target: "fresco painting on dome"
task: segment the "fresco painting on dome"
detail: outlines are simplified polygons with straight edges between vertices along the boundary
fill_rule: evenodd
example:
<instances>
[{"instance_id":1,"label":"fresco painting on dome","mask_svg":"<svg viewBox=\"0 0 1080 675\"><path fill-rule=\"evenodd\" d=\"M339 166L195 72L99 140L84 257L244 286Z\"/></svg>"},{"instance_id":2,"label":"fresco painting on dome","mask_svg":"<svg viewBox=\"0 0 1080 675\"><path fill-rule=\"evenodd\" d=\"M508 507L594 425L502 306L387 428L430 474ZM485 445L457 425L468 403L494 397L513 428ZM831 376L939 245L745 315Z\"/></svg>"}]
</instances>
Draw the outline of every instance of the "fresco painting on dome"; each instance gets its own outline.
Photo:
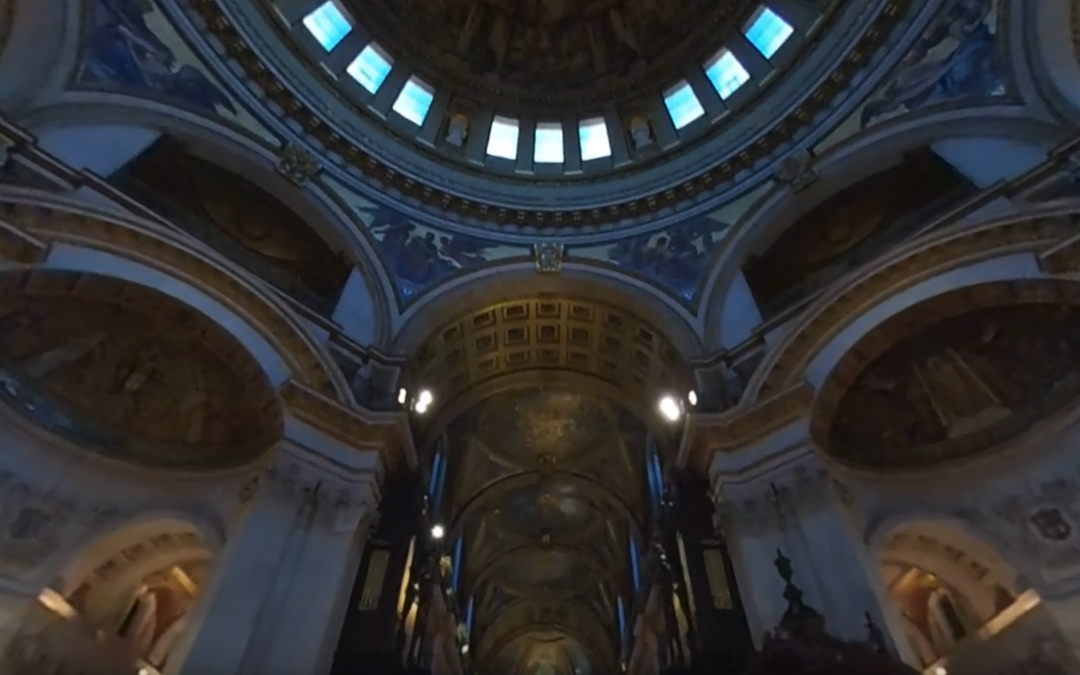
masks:
<instances>
[{"instance_id":1,"label":"fresco painting on dome","mask_svg":"<svg viewBox=\"0 0 1080 675\"><path fill-rule=\"evenodd\" d=\"M184 106L205 114L222 117L239 125L276 144L277 140L257 121L237 104L186 43L158 6L149 0L93 0L88 12L87 29L80 62L76 72L76 82L83 86L132 94Z\"/></svg>"},{"instance_id":2,"label":"fresco painting on dome","mask_svg":"<svg viewBox=\"0 0 1080 675\"><path fill-rule=\"evenodd\" d=\"M395 280L401 297L407 301L414 299L440 281L457 273L497 261L515 258L526 258L531 254L528 248L506 246L501 243L437 229L416 222L398 211L368 203L354 196L350 203L377 243L380 255Z\"/></svg>"},{"instance_id":3,"label":"fresco painting on dome","mask_svg":"<svg viewBox=\"0 0 1080 675\"><path fill-rule=\"evenodd\" d=\"M712 258L715 246L731 224L706 217L698 217L655 233L646 234L598 246L571 249L569 255L600 260L639 275L666 289L686 303L693 302Z\"/></svg>"},{"instance_id":4,"label":"fresco painting on dome","mask_svg":"<svg viewBox=\"0 0 1080 675\"><path fill-rule=\"evenodd\" d=\"M861 127L866 128L876 123L908 112L963 99L982 99L1006 94L1006 78L996 39L997 15L997 0L952 0L931 23L879 90L864 107L861 114Z\"/></svg>"}]
</instances>

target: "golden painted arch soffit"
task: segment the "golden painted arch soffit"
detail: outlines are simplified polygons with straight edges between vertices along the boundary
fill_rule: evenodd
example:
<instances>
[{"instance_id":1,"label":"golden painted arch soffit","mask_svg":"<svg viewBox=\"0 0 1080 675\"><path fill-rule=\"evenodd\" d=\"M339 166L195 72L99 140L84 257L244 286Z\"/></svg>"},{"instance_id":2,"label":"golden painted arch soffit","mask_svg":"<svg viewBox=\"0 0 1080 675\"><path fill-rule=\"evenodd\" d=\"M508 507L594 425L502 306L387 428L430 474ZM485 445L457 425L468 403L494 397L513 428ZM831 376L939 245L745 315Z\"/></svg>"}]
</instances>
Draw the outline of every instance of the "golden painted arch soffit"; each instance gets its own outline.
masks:
<instances>
[{"instance_id":1,"label":"golden painted arch soffit","mask_svg":"<svg viewBox=\"0 0 1080 675\"><path fill-rule=\"evenodd\" d=\"M664 332L627 309L591 301L552 296L509 300L469 312L441 326L425 339L410 357L408 379L412 387L430 389L438 399L440 410L428 426L429 433L438 433L446 424L492 392L545 383L564 383L604 392L648 420L652 420L659 396L667 393L680 394L690 386L690 373L683 356Z\"/></svg>"},{"instance_id":2,"label":"golden painted arch soffit","mask_svg":"<svg viewBox=\"0 0 1080 675\"><path fill-rule=\"evenodd\" d=\"M838 460L857 467L878 470L917 469L968 458L1009 441L1074 404L1080 394L1080 283L1071 281L1025 280L984 284L946 293L914 306L885 321L858 342L837 365L819 393L810 427L817 443Z\"/></svg>"},{"instance_id":3,"label":"golden painted arch soffit","mask_svg":"<svg viewBox=\"0 0 1080 675\"><path fill-rule=\"evenodd\" d=\"M276 393L258 363L232 335L205 316L164 293L119 279L83 273L40 270L0 274L0 400L29 420L95 453L148 467L196 470L229 468L252 462L279 441L283 430L282 412Z\"/></svg>"},{"instance_id":4,"label":"golden painted arch soffit","mask_svg":"<svg viewBox=\"0 0 1080 675\"><path fill-rule=\"evenodd\" d=\"M302 29L302 16L284 22L272 2L193 0L194 22L213 36L219 55L244 69L239 81L275 112L265 122L292 138L298 129L335 178L358 190L389 194L454 227L521 234L561 234L670 223L728 201L768 178L791 151L793 138L809 145L831 131L816 120L846 118L860 103L849 95L857 78L884 63L888 44L902 40L908 18L929 0L878 0L869 11L865 4L843 0L788 3L806 12L786 57L766 61L741 95L717 103L697 127L657 132L672 126L662 96L719 53L727 36L739 34L761 3L747 0L652 2L641 0L594 0L576 4L551 0L450 0L392 3L381 0L343 0L342 4L392 62L418 75L447 105L437 108L438 122L401 126L385 114L370 114L370 97L351 94L346 73L330 76L325 54ZM604 117L608 135L622 154L575 168L563 162L542 166L531 157L492 162L483 151L490 119L497 114L530 125L537 120L573 120L561 129L566 139L578 136L578 121ZM520 127L522 137L532 137L535 128Z\"/></svg>"}]
</instances>

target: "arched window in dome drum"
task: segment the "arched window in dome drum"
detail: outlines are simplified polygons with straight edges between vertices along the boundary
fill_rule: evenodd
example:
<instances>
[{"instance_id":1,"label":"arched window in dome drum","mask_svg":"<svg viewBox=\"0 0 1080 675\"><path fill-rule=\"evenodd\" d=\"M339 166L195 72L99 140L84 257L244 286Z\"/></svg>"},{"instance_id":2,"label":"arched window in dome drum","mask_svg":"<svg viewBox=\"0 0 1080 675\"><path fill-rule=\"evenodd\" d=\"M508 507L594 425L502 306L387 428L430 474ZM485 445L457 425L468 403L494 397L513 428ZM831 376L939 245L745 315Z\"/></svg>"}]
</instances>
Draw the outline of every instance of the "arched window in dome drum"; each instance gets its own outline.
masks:
<instances>
[{"instance_id":1,"label":"arched window in dome drum","mask_svg":"<svg viewBox=\"0 0 1080 675\"><path fill-rule=\"evenodd\" d=\"M716 90L721 99L727 99L751 78L748 72L731 52L725 48L720 51L705 66L705 73L710 82Z\"/></svg>"},{"instance_id":2,"label":"arched window in dome drum","mask_svg":"<svg viewBox=\"0 0 1080 675\"><path fill-rule=\"evenodd\" d=\"M376 43L369 43L351 63L347 68L347 73L369 92L373 94L377 92L392 69L392 61Z\"/></svg>"},{"instance_id":3,"label":"arched window in dome drum","mask_svg":"<svg viewBox=\"0 0 1080 675\"><path fill-rule=\"evenodd\" d=\"M344 9L334 0L328 0L306 16L302 22L305 27L326 51L331 51L351 32L353 27Z\"/></svg>"},{"instance_id":4,"label":"arched window in dome drum","mask_svg":"<svg viewBox=\"0 0 1080 675\"><path fill-rule=\"evenodd\" d=\"M392 109L406 119L418 126L422 126L433 101L433 88L416 77L412 77L405 84L394 103Z\"/></svg>"},{"instance_id":5,"label":"arched window in dome drum","mask_svg":"<svg viewBox=\"0 0 1080 675\"><path fill-rule=\"evenodd\" d=\"M787 22L766 6L762 6L752 17L744 30L746 37L766 58L771 58L793 34L794 30Z\"/></svg>"},{"instance_id":6,"label":"arched window in dome drum","mask_svg":"<svg viewBox=\"0 0 1080 675\"><path fill-rule=\"evenodd\" d=\"M664 101L676 130L680 130L692 122L703 116L705 112L693 89L686 81L682 81L664 94Z\"/></svg>"},{"instance_id":7,"label":"arched window in dome drum","mask_svg":"<svg viewBox=\"0 0 1080 675\"><path fill-rule=\"evenodd\" d=\"M611 148L606 123L602 117L581 120L579 127L579 139L582 162L611 156Z\"/></svg>"},{"instance_id":8,"label":"arched window in dome drum","mask_svg":"<svg viewBox=\"0 0 1080 675\"><path fill-rule=\"evenodd\" d=\"M534 140L534 161L538 163L547 163L560 164L564 162L563 128L560 122L541 122L536 125Z\"/></svg>"},{"instance_id":9,"label":"arched window in dome drum","mask_svg":"<svg viewBox=\"0 0 1080 675\"><path fill-rule=\"evenodd\" d=\"M519 120L496 116L493 121L490 132L486 151L489 156L512 160L516 160L519 135Z\"/></svg>"}]
</instances>

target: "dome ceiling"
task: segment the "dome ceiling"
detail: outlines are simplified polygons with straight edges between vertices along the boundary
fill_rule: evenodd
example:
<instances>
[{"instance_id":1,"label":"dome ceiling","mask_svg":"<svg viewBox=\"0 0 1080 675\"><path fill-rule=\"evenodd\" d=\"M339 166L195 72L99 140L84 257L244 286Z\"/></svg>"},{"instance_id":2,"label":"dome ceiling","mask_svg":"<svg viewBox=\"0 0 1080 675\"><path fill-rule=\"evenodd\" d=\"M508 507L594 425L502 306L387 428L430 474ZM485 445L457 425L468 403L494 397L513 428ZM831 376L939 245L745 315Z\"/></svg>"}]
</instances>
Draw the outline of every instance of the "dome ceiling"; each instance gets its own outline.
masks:
<instances>
[{"instance_id":1,"label":"dome ceiling","mask_svg":"<svg viewBox=\"0 0 1080 675\"><path fill-rule=\"evenodd\" d=\"M593 0L578 2L565 0L343 0L355 17L362 17L381 45L397 59L403 59L434 83L445 83L502 106L569 106L575 111L631 96L641 96L643 89L662 89L681 78L680 69L706 51L715 48L716 36L741 17L756 0Z\"/></svg>"},{"instance_id":2,"label":"dome ceiling","mask_svg":"<svg viewBox=\"0 0 1080 675\"><path fill-rule=\"evenodd\" d=\"M841 362L824 390L815 419L815 434L835 456L855 464L875 468L899 468L929 465L968 456L1011 439L1061 409L1080 393L1080 284L1034 282L1018 284L991 284L951 293L915 306L890 319L858 343Z\"/></svg>"},{"instance_id":3,"label":"dome ceiling","mask_svg":"<svg viewBox=\"0 0 1080 675\"><path fill-rule=\"evenodd\" d=\"M535 388L489 397L453 423L448 433L450 460L447 486L452 535L462 537L464 553L460 594L476 604L471 642L479 671L514 675L600 675L618 671L620 603L632 601L632 580L627 553L639 530L632 513L641 513L645 481L637 467L644 467L645 428L626 411L604 399L562 388Z\"/></svg>"},{"instance_id":4,"label":"dome ceiling","mask_svg":"<svg viewBox=\"0 0 1080 675\"><path fill-rule=\"evenodd\" d=\"M199 313L158 291L108 277L55 272L29 272L0 276L0 398L41 425L65 435L81 445L114 457L146 465L212 469L245 463L267 450L280 436L282 421L275 394L258 365L234 337Z\"/></svg>"}]
</instances>

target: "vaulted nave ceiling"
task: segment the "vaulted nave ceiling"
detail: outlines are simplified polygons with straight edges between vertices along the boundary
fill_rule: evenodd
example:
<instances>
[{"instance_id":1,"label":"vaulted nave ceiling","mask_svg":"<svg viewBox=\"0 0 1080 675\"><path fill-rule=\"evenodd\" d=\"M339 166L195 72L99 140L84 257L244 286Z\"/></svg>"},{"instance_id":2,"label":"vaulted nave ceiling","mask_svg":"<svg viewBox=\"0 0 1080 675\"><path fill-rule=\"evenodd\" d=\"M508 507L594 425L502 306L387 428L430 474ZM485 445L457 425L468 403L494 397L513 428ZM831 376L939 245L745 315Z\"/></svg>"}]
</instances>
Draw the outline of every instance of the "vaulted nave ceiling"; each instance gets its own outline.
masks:
<instances>
[{"instance_id":1,"label":"vaulted nave ceiling","mask_svg":"<svg viewBox=\"0 0 1080 675\"><path fill-rule=\"evenodd\" d=\"M447 445L452 457L447 482L447 513L453 538L461 536L464 563L460 593L473 599L475 616L471 641L479 672L512 675L605 675L618 669L621 606L632 601L634 591L628 551L639 538L645 508L645 426L626 410L604 398L567 387L551 386L504 392L483 400L450 425Z\"/></svg>"}]
</instances>

